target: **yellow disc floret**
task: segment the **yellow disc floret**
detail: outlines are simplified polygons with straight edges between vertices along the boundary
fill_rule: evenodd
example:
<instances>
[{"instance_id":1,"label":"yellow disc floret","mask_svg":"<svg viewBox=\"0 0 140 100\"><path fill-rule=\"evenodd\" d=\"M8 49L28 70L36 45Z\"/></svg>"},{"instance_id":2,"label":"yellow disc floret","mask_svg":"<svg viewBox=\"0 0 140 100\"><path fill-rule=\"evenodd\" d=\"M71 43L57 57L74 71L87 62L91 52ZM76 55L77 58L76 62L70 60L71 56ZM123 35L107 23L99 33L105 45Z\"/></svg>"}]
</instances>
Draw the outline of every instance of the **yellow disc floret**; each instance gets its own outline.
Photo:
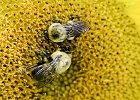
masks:
<instances>
[{"instance_id":1,"label":"yellow disc floret","mask_svg":"<svg viewBox=\"0 0 140 100\"><path fill-rule=\"evenodd\" d=\"M140 35L135 24L131 18L124 12L125 5L121 3L114 0L1 0L0 3L0 71L0 99L5 100L140 100ZM56 78L50 83L46 84L43 88L38 89L34 84L34 80L30 76L30 71L26 73L14 73L18 70L34 64L41 60L41 57L36 54L33 48L43 50L50 54L52 54L58 49L59 45L49 40L44 40L44 30L53 24L50 20L54 18L59 20L63 23L67 23L71 16L81 16L79 20L84 22L89 23L90 30L80 35L77 39L76 43L77 47L71 50L73 52L72 63L69 69L64 73L60 75ZM62 44L68 48L67 41Z\"/></svg>"}]
</instances>

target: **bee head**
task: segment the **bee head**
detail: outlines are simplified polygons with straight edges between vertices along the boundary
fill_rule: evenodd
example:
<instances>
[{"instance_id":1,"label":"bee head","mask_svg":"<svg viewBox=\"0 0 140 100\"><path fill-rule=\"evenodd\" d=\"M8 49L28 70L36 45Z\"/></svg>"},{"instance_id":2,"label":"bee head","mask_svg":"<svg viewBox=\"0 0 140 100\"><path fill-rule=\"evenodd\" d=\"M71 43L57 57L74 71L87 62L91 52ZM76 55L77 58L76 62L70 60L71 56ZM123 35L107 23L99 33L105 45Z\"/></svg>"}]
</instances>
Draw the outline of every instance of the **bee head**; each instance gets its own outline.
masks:
<instances>
[{"instance_id":1,"label":"bee head","mask_svg":"<svg viewBox=\"0 0 140 100\"><path fill-rule=\"evenodd\" d=\"M48 32L48 33L50 40L52 40L54 42L63 42L67 37L67 32L63 25L59 23L54 23L49 27Z\"/></svg>"}]
</instances>

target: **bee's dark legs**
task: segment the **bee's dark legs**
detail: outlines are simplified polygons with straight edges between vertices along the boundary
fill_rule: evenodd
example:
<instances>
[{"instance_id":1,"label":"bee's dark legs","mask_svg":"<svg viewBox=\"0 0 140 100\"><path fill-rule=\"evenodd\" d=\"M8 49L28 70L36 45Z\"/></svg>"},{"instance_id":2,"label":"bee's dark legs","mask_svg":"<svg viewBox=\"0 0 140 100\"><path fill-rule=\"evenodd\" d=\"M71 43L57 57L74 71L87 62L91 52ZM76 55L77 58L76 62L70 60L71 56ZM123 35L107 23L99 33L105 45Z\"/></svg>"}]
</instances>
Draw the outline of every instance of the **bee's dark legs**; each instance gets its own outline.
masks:
<instances>
[{"instance_id":1,"label":"bee's dark legs","mask_svg":"<svg viewBox=\"0 0 140 100\"><path fill-rule=\"evenodd\" d=\"M67 53L71 52L70 51L68 47L68 49L65 47L64 47L62 42L58 42L57 44L58 44L60 49L62 50L59 50Z\"/></svg>"},{"instance_id":2,"label":"bee's dark legs","mask_svg":"<svg viewBox=\"0 0 140 100\"><path fill-rule=\"evenodd\" d=\"M63 49L62 47L60 51L66 52L67 53L71 53L69 49L63 47Z\"/></svg>"},{"instance_id":3,"label":"bee's dark legs","mask_svg":"<svg viewBox=\"0 0 140 100\"><path fill-rule=\"evenodd\" d=\"M69 43L72 44L72 45L75 49L77 46L77 44L72 42L71 40L68 40Z\"/></svg>"},{"instance_id":4,"label":"bee's dark legs","mask_svg":"<svg viewBox=\"0 0 140 100\"><path fill-rule=\"evenodd\" d=\"M47 28L44 32L44 38L47 40L49 40L48 34L48 30Z\"/></svg>"},{"instance_id":5,"label":"bee's dark legs","mask_svg":"<svg viewBox=\"0 0 140 100\"><path fill-rule=\"evenodd\" d=\"M62 49L59 51L67 52L65 53L71 54L71 50L70 49L72 48L64 46L63 47L63 42L59 42L56 44L58 44L60 49ZM68 44L69 42L75 49L77 46L77 44L72 42L71 40L67 40Z\"/></svg>"},{"instance_id":6,"label":"bee's dark legs","mask_svg":"<svg viewBox=\"0 0 140 100\"><path fill-rule=\"evenodd\" d=\"M63 47L62 46L60 51L70 54L71 54L70 48Z\"/></svg>"},{"instance_id":7,"label":"bee's dark legs","mask_svg":"<svg viewBox=\"0 0 140 100\"><path fill-rule=\"evenodd\" d=\"M44 38L47 40L49 40L48 31L49 26L47 26L45 31L44 32Z\"/></svg>"},{"instance_id":8,"label":"bee's dark legs","mask_svg":"<svg viewBox=\"0 0 140 100\"><path fill-rule=\"evenodd\" d=\"M38 50L35 51L42 53L42 59L45 63L45 59L46 57L49 62L53 61L52 57L47 53L45 51L41 50L36 49Z\"/></svg>"},{"instance_id":9,"label":"bee's dark legs","mask_svg":"<svg viewBox=\"0 0 140 100\"><path fill-rule=\"evenodd\" d=\"M62 42L58 42L57 45L61 48L63 44Z\"/></svg>"}]
</instances>

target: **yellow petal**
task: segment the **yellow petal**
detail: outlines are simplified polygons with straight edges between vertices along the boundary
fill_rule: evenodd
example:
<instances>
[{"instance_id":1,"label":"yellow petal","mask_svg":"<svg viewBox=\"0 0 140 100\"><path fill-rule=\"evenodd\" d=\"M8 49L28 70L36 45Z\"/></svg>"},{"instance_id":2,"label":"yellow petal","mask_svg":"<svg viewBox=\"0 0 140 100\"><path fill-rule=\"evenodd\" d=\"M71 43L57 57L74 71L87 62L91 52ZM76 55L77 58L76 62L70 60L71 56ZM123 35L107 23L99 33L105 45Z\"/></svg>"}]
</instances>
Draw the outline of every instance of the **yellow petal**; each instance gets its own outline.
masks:
<instances>
[{"instance_id":1,"label":"yellow petal","mask_svg":"<svg viewBox=\"0 0 140 100\"><path fill-rule=\"evenodd\" d=\"M127 14L133 19L136 24L139 31L140 31L140 18L139 20L140 16L140 0L119 0L117 1L125 3L126 7L126 9L125 9Z\"/></svg>"}]
</instances>

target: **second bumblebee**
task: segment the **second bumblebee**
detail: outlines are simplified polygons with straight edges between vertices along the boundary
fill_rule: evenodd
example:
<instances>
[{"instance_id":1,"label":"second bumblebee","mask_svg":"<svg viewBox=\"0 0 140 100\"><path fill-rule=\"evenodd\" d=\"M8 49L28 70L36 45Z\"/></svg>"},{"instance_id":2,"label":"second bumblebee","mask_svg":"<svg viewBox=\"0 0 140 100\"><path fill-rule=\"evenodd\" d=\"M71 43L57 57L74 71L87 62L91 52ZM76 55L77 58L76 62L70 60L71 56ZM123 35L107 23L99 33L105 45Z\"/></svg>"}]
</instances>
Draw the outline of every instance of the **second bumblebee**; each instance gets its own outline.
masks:
<instances>
[{"instance_id":1,"label":"second bumblebee","mask_svg":"<svg viewBox=\"0 0 140 100\"><path fill-rule=\"evenodd\" d=\"M72 55L70 54L68 54L62 51L58 50L55 52L50 56L45 52L41 50L37 50L37 51L42 53L43 55L43 57L47 58L48 62L48 64L45 60L42 62L38 62L38 63L23 69L16 71L19 72L27 72L25 71L33 69L32 71L31 73L34 80L35 79L38 83L39 87L41 87L45 85L45 84L50 82L58 75L63 73L64 72L70 67L71 63L71 59ZM41 84L42 82L43 84L43 85ZM36 68L34 69L32 68Z\"/></svg>"}]
</instances>

